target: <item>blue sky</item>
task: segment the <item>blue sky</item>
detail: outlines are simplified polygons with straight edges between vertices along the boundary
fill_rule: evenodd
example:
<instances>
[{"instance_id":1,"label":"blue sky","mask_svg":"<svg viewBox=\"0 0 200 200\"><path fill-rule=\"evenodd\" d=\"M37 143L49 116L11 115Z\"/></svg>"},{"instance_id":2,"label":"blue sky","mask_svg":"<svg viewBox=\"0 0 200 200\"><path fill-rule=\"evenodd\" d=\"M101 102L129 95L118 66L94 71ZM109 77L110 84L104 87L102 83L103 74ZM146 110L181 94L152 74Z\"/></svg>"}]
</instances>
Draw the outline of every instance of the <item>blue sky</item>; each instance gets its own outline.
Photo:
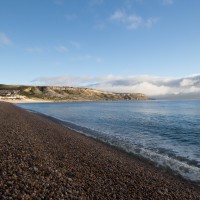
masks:
<instances>
[{"instance_id":1,"label":"blue sky","mask_svg":"<svg viewBox=\"0 0 200 200\"><path fill-rule=\"evenodd\" d=\"M189 77L199 74L200 68L200 22L200 0L194 0L190 1L186 0L0 0L0 82L6 84L41 84L64 85L91 85L100 89L107 89L105 82L110 81L133 79L140 77L147 77L144 82L167 79L180 79L184 77ZM96 85L104 83L104 88ZM135 92L135 89L130 89L129 92ZM120 90L123 91L123 84ZM113 91L118 91L113 87Z\"/></svg>"}]
</instances>

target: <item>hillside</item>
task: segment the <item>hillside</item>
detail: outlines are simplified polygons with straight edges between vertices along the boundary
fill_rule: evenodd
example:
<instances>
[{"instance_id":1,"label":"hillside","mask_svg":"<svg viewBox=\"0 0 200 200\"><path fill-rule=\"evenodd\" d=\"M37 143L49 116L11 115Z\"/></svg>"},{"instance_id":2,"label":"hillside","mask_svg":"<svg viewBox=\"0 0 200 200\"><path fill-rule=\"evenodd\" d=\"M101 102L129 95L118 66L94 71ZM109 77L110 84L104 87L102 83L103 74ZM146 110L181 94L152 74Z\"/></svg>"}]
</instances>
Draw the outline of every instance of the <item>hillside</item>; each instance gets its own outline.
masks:
<instances>
[{"instance_id":1,"label":"hillside","mask_svg":"<svg viewBox=\"0 0 200 200\"><path fill-rule=\"evenodd\" d=\"M52 101L108 101L129 100L146 100L150 99L145 95L140 93L117 93L105 92L87 88L69 87L47 86L26 86L4 85L0 85L0 95L1 99L10 98L14 98L18 99L22 98L37 99Z\"/></svg>"}]
</instances>

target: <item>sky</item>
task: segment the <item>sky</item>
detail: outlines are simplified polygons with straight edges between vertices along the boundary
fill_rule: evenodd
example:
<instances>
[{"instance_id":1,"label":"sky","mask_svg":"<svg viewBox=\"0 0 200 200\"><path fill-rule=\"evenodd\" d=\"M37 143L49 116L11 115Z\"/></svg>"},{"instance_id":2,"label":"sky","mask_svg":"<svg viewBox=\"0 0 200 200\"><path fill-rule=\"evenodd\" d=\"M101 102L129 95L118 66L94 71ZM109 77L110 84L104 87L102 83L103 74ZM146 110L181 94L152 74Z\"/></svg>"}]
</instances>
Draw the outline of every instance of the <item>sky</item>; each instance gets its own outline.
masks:
<instances>
[{"instance_id":1,"label":"sky","mask_svg":"<svg viewBox=\"0 0 200 200\"><path fill-rule=\"evenodd\" d=\"M81 0L0 0L0 84L37 85L62 85L91 87L97 89L116 92L140 92L152 96L178 95L183 96L193 96L200 99L200 11L200 0Z\"/></svg>"}]
</instances>

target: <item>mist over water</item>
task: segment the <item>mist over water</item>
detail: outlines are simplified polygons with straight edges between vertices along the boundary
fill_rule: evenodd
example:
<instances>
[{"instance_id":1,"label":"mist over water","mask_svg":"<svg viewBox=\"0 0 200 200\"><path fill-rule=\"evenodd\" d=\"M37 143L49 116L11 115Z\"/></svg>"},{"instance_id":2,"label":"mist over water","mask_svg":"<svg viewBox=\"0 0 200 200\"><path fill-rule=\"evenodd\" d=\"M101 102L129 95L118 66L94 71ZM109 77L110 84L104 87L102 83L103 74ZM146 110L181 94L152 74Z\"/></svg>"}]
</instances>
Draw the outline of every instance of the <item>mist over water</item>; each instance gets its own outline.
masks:
<instances>
[{"instance_id":1,"label":"mist over water","mask_svg":"<svg viewBox=\"0 0 200 200\"><path fill-rule=\"evenodd\" d=\"M135 153L152 161L157 165L160 165L171 169L176 173L181 175L187 179L200 182L200 101L127 101L125 102L96 102L50 103L18 104L18 106L54 117L63 121L65 125L82 133L119 147L129 152Z\"/></svg>"}]
</instances>

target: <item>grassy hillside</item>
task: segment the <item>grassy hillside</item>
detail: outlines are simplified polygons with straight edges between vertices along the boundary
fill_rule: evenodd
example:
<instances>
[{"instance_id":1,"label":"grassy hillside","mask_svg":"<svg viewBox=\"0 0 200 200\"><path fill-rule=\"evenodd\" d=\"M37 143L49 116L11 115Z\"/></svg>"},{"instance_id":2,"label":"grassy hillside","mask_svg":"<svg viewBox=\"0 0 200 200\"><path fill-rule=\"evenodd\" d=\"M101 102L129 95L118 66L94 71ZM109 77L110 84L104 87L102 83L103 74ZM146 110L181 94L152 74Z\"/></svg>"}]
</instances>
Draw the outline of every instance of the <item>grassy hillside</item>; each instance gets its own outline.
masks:
<instances>
[{"instance_id":1,"label":"grassy hillside","mask_svg":"<svg viewBox=\"0 0 200 200\"><path fill-rule=\"evenodd\" d=\"M86 88L70 87L38 86L24 86L8 85L4 85L0 84L0 90L3 91L17 91L17 95L21 95L31 99L39 99L57 101L107 101L128 100L147 100L148 98L146 95L138 93L117 93L105 92Z\"/></svg>"}]
</instances>

